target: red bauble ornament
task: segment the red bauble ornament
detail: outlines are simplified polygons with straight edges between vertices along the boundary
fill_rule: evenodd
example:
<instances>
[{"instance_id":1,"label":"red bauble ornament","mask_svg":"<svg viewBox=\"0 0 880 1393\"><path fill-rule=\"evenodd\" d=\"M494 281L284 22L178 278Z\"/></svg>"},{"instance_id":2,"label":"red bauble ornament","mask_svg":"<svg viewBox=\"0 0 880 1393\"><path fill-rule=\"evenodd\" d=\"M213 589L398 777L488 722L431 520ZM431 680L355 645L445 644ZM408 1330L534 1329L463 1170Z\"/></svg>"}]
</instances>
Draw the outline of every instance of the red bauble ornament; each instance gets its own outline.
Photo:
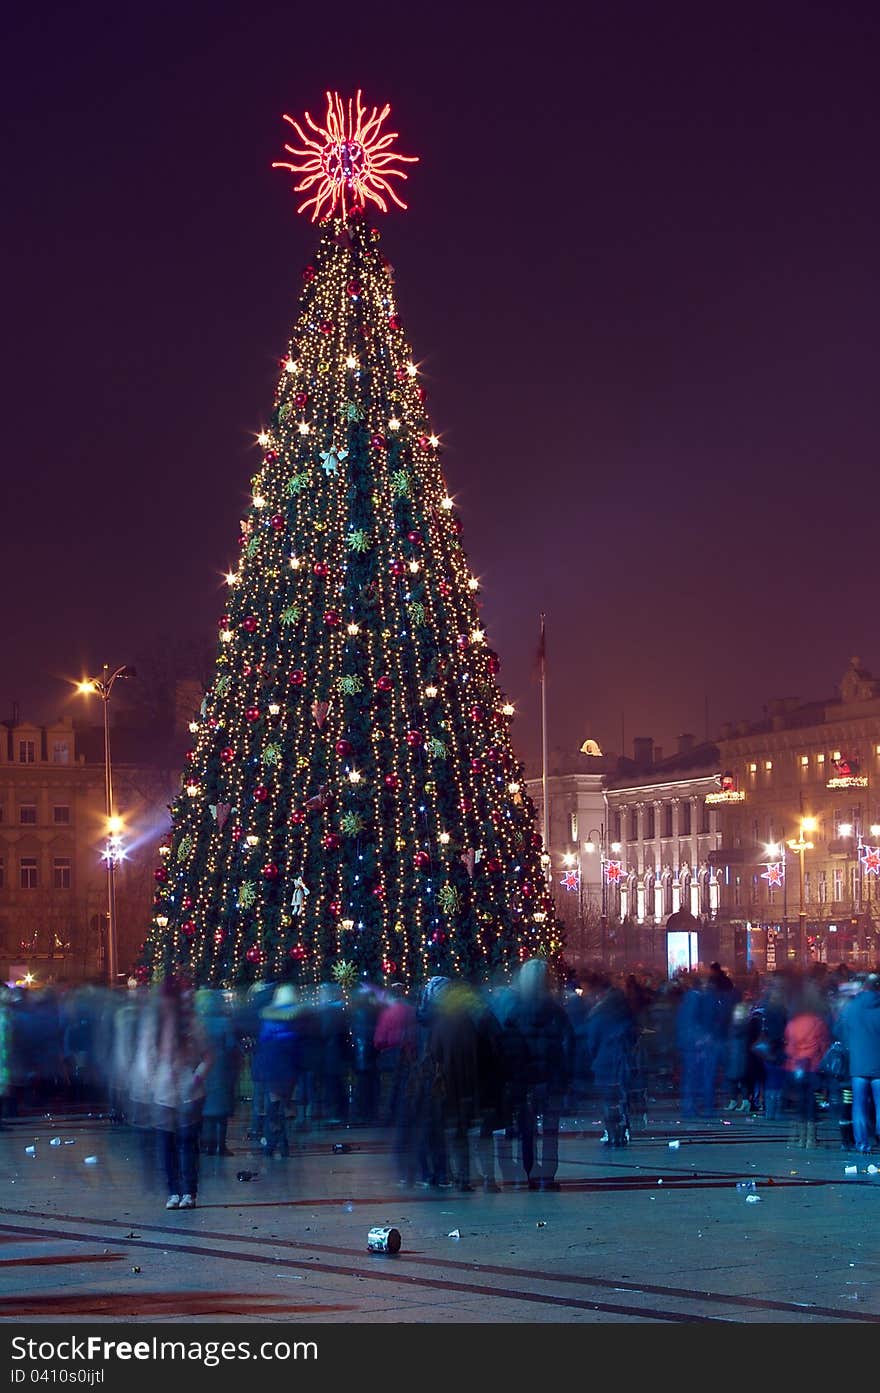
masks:
<instances>
[{"instance_id":1,"label":"red bauble ornament","mask_svg":"<svg viewBox=\"0 0 880 1393\"><path fill-rule=\"evenodd\" d=\"M285 517L281 514L274 514L271 519L271 524L274 530L279 531L283 530L285 526Z\"/></svg>"},{"instance_id":2,"label":"red bauble ornament","mask_svg":"<svg viewBox=\"0 0 880 1393\"><path fill-rule=\"evenodd\" d=\"M389 315L389 328L392 330L398 330L401 326L399 318L396 314Z\"/></svg>"},{"instance_id":3,"label":"red bauble ornament","mask_svg":"<svg viewBox=\"0 0 880 1393\"><path fill-rule=\"evenodd\" d=\"M383 972L387 975L393 975L397 970L397 964L394 960L385 959L382 964Z\"/></svg>"},{"instance_id":4,"label":"red bauble ornament","mask_svg":"<svg viewBox=\"0 0 880 1393\"><path fill-rule=\"evenodd\" d=\"M247 616L242 622L242 627L249 633L254 633L257 629L259 625L258 619L254 616Z\"/></svg>"},{"instance_id":5,"label":"red bauble ornament","mask_svg":"<svg viewBox=\"0 0 880 1393\"><path fill-rule=\"evenodd\" d=\"M478 774L482 772L484 768L484 763L482 759L477 757L471 759L471 769L473 772Z\"/></svg>"},{"instance_id":6,"label":"red bauble ornament","mask_svg":"<svg viewBox=\"0 0 880 1393\"><path fill-rule=\"evenodd\" d=\"M294 404L301 409L307 405L308 399L308 394L304 391L299 391L294 394Z\"/></svg>"},{"instance_id":7,"label":"red bauble ornament","mask_svg":"<svg viewBox=\"0 0 880 1393\"><path fill-rule=\"evenodd\" d=\"M431 942L436 945L442 945L446 940L446 935L443 931L437 930L431 936Z\"/></svg>"},{"instance_id":8,"label":"red bauble ornament","mask_svg":"<svg viewBox=\"0 0 880 1393\"><path fill-rule=\"evenodd\" d=\"M407 375L406 369L401 367L395 371L395 375L396 379L401 381L405 379Z\"/></svg>"},{"instance_id":9,"label":"red bauble ornament","mask_svg":"<svg viewBox=\"0 0 880 1393\"><path fill-rule=\"evenodd\" d=\"M490 674L497 675L500 670L500 661L497 655L493 653L490 653L487 658L487 667Z\"/></svg>"},{"instance_id":10,"label":"red bauble ornament","mask_svg":"<svg viewBox=\"0 0 880 1393\"><path fill-rule=\"evenodd\" d=\"M355 279L351 279L347 284L346 289L349 296L356 299L361 293L361 287L360 282Z\"/></svg>"},{"instance_id":11,"label":"red bauble ornament","mask_svg":"<svg viewBox=\"0 0 880 1393\"><path fill-rule=\"evenodd\" d=\"M290 685L297 686L302 686L305 682L305 674L303 670L297 669L291 672L288 680Z\"/></svg>"},{"instance_id":12,"label":"red bauble ornament","mask_svg":"<svg viewBox=\"0 0 880 1393\"><path fill-rule=\"evenodd\" d=\"M335 745L335 751L341 758L351 753L352 747L350 741L344 738L340 738Z\"/></svg>"},{"instance_id":13,"label":"red bauble ornament","mask_svg":"<svg viewBox=\"0 0 880 1393\"><path fill-rule=\"evenodd\" d=\"M323 320L320 325L320 330L323 334L328 335L332 333L335 326L332 320Z\"/></svg>"},{"instance_id":14,"label":"red bauble ornament","mask_svg":"<svg viewBox=\"0 0 880 1393\"><path fill-rule=\"evenodd\" d=\"M193 937L197 930L197 926L193 920L188 920L181 924L181 933L188 937Z\"/></svg>"},{"instance_id":15,"label":"red bauble ornament","mask_svg":"<svg viewBox=\"0 0 880 1393\"><path fill-rule=\"evenodd\" d=\"M136 968L135 973L136 980L140 983L145 983L149 981L150 973L150 969L145 965L141 965Z\"/></svg>"},{"instance_id":16,"label":"red bauble ornament","mask_svg":"<svg viewBox=\"0 0 880 1393\"><path fill-rule=\"evenodd\" d=\"M460 809L464 814L473 810L473 801L468 797L463 797L460 801Z\"/></svg>"},{"instance_id":17,"label":"red bauble ornament","mask_svg":"<svg viewBox=\"0 0 880 1393\"><path fill-rule=\"evenodd\" d=\"M329 573L329 566L324 561L317 561L313 567L313 574L318 577L325 578Z\"/></svg>"},{"instance_id":18,"label":"red bauble ornament","mask_svg":"<svg viewBox=\"0 0 880 1393\"><path fill-rule=\"evenodd\" d=\"M218 928L214 933L213 938L214 944L219 947L225 940L226 935L223 930Z\"/></svg>"},{"instance_id":19,"label":"red bauble ornament","mask_svg":"<svg viewBox=\"0 0 880 1393\"><path fill-rule=\"evenodd\" d=\"M498 809L493 809L490 813L490 818L493 823L499 824L504 818L504 814Z\"/></svg>"},{"instance_id":20,"label":"red bauble ornament","mask_svg":"<svg viewBox=\"0 0 880 1393\"><path fill-rule=\"evenodd\" d=\"M376 682L376 689L383 692L387 692L392 690L393 684L392 678L387 675L381 675Z\"/></svg>"},{"instance_id":21,"label":"red bauble ornament","mask_svg":"<svg viewBox=\"0 0 880 1393\"><path fill-rule=\"evenodd\" d=\"M184 895L182 902L182 907L184 911L188 911L192 909L194 903L190 895Z\"/></svg>"},{"instance_id":22,"label":"red bauble ornament","mask_svg":"<svg viewBox=\"0 0 880 1393\"><path fill-rule=\"evenodd\" d=\"M468 636L465 634L461 634L457 636L457 647L461 650L467 649L469 642Z\"/></svg>"},{"instance_id":23,"label":"red bauble ornament","mask_svg":"<svg viewBox=\"0 0 880 1393\"><path fill-rule=\"evenodd\" d=\"M322 839L322 845L324 849L329 851L336 850L341 844L341 836L333 832L328 832Z\"/></svg>"},{"instance_id":24,"label":"red bauble ornament","mask_svg":"<svg viewBox=\"0 0 880 1393\"><path fill-rule=\"evenodd\" d=\"M486 749L486 758L491 762L498 762L501 756L499 749L493 746Z\"/></svg>"},{"instance_id":25,"label":"red bauble ornament","mask_svg":"<svg viewBox=\"0 0 880 1393\"><path fill-rule=\"evenodd\" d=\"M415 546L421 546L423 543L423 536L421 532L417 530L412 530L407 535L408 541Z\"/></svg>"},{"instance_id":26,"label":"red bauble ornament","mask_svg":"<svg viewBox=\"0 0 880 1393\"><path fill-rule=\"evenodd\" d=\"M502 869L502 863L500 859L494 855L486 859L486 870L491 874L499 873Z\"/></svg>"},{"instance_id":27,"label":"red bauble ornament","mask_svg":"<svg viewBox=\"0 0 880 1393\"><path fill-rule=\"evenodd\" d=\"M524 898L531 898L534 894L534 889L531 883L526 881L521 885L521 893Z\"/></svg>"},{"instance_id":28,"label":"red bauble ornament","mask_svg":"<svg viewBox=\"0 0 880 1393\"><path fill-rule=\"evenodd\" d=\"M324 616L324 622L329 627L338 627L341 622L341 616L338 611L332 610L328 610Z\"/></svg>"},{"instance_id":29,"label":"red bauble ornament","mask_svg":"<svg viewBox=\"0 0 880 1393\"><path fill-rule=\"evenodd\" d=\"M450 584L445 580L441 580L439 583L439 590L442 596L447 597L450 593Z\"/></svg>"},{"instance_id":30,"label":"red bauble ornament","mask_svg":"<svg viewBox=\"0 0 880 1393\"><path fill-rule=\"evenodd\" d=\"M261 714L259 708L255 706L251 706L245 709L245 717L250 722L255 722L260 719Z\"/></svg>"},{"instance_id":31,"label":"red bauble ornament","mask_svg":"<svg viewBox=\"0 0 880 1393\"><path fill-rule=\"evenodd\" d=\"M256 802L264 802L269 799L270 793L269 788L263 785L259 785L255 787L253 795Z\"/></svg>"},{"instance_id":32,"label":"red bauble ornament","mask_svg":"<svg viewBox=\"0 0 880 1393\"><path fill-rule=\"evenodd\" d=\"M406 568L405 562L399 559L396 559L391 563L389 568L391 573L395 576L399 577L405 574Z\"/></svg>"},{"instance_id":33,"label":"red bauble ornament","mask_svg":"<svg viewBox=\"0 0 880 1393\"><path fill-rule=\"evenodd\" d=\"M395 773L390 773L385 776L384 781L386 787L393 791L399 789L401 782L400 778Z\"/></svg>"},{"instance_id":34,"label":"red bauble ornament","mask_svg":"<svg viewBox=\"0 0 880 1393\"><path fill-rule=\"evenodd\" d=\"M154 879L159 883L165 884L168 880L168 875L167 870L163 867L159 867L154 870Z\"/></svg>"},{"instance_id":35,"label":"red bauble ornament","mask_svg":"<svg viewBox=\"0 0 880 1393\"><path fill-rule=\"evenodd\" d=\"M430 863L430 856L428 852L424 850L417 850L413 857L413 864L416 869L425 869L429 867Z\"/></svg>"},{"instance_id":36,"label":"red bauble ornament","mask_svg":"<svg viewBox=\"0 0 880 1393\"><path fill-rule=\"evenodd\" d=\"M254 945L247 949L245 956L248 962L255 964L261 963L263 959L262 951L259 946Z\"/></svg>"},{"instance_id":37,"label":"red bauble ornament","mask_svg":"<svg viewBox=\"0 0 880 1393\"><path fill-rule=\"evenodd\" d=\"M386 448L387 442L385 437L380 433L376 433L371 438L371 446L376 449L382 449Z\"/></svg>"},{"instance_id":38,"label":"red bauble ornament","mask_svg":"<svg viewBox=\"0 0 880 1393\"><path fill-rule=\"evenodd\" d=\"M420 403L424 403L427 394L425 388L420 385L416 387L416 396Z\"/></svg>"},{"instance_id":39,"label":"red bauble ornament","mask_svg":"<svg viewBox=\"0 0 880 1393\"><path fill-rule=\"evenodd\" d=\"M304 809L295 809L290 816L290 823L293 825L301 825L307 821L307 815Z\"/></svg>"},{"instance_id":40,"label":"red bauble ornament","mask_svg":"<svg viewBox=\"0 0 880 1393\"><path fill-rule=\"evenodd\" d=\"M469 714L471 719L475 722L481 722L484 718L484 713L482 708L478 705L473 705L470 709Z\"/></svg>"},{"instance_id":41,"label":"red bauble ornament","mask_svg":"<svg viewBox=\"0 0 880 1393\"><path fill-rule=\"evenodd\" d=\"M342 914L342 907L341 902L337 900L333 900L328 904L328 909L331 914L337 917Z\"/></svg>"},{"instance_id":42,"label":"red bauble ornament","mask_svg":"<svg viewBox=\"0 0 880 1393\"><path fill-rule=\"evenodd\" d=\"M277 452L270 450L264 456L264 464L268 464L277 461L278 457Z\"/></svg>"},{"instance_id":43,"label":"red bauble ornament","mask_svg":"<svg viewBox=\"0 0 880 1393\"><path fill-rule=\"evenodd\" d=\"M417 440L417 443L420 448L427 448L430 442L428 437L424 435L420 435Z\"/></svg>"},{"instance_id":44,"label":"red bauble ornament","mask_svg":"<svg viewBox=\"0 0 880 1393\"><path fill-rule=\"evenodd\" d=\"M288 956L295 961L303 961L308 955L308 951L304 944L299 943L292 946L288 951Z\"/></svg>"},{"instance_id":45,"label":"red bauble ornament","mask_svg":"<svg viewBox=\"0 0 880 1393\"><path fill-rule=\"evenodd\" d=\"M232 829L231 837L234 842L238 842L243 837L243 830L241 826L235 825Z\"/></svg>"},{"instance_id":46,"label":"red bauble ornament","mask_svg":"<svg viewBox=\"0 0 880 1393\"><path fill-rule=\"evenodd\" d=\"M386 892L383 884L378 884L372 891L373 896L381 900L385 898Z\"/></svg>"},{"instance_id":47,"label":"red bauble ornament","mask_svg":"<svg viewBox=\"0 0 880 1393\"><path fill-rule=\"evenodd\" d=\"M424 742L424 735L420 730L412 729L407 732L406 741L410 746L416 748L421 746Z\"/></svg>"},{"instance_id":48,"label":"red bauble ornament","mask_svg":"<svg viewBox=\"0 0 880 1393\"><path fill-rule=\"evenodd\" d=\"M222 629L228 628L230 621L230 617L228 614L224 614L219 618L218 623L218 627Z\"/></svg>"},{"instance_id":49,"label":"red bauble ornament","mask_svg":"<svg viewBox=\"0 0 880 1393\"><path fill-rule=\"evenodd\" d=\"M530 836L530 844L533 848L538 849L542 847L543 843L542 836L536 832L532 832Z\"/></svg>"},{"instance_id":50,"label":"red bauble ornament","mask_svg":"<svg viewBox=\"0 0 880 1393\"><path fill-rule=\"evenodd\" d=\"M195 757L195 752L191 750L186 752L185 757L186 762L192 763Z\"/></svg>"},{"instance_id":51,"label":"red bauble ornament","mask_svg":"<svg viewBox=\"0 0 880 1393\"><path fill-rule=\"evenodd\" d=\"M232 747L225 747L220 752L220 759L223 761L228 763L234 761L234 751Z\"/></svg>"},{"instance_id":52,"label":"red bauble ornament","mask_svg":"<svg viewBox=\"0 0 880 1393\"><path fill-rule=\"evenodd\" d=\"M216 729L219 723L215 717L212 716L208 718L208 725L210 729Z\"/></svg>"},{"instance_id":53,"label":"red bauble ornament","mask_svg":"<svg viewBox=\"0 0 880 1393\"><path fill-rule=\"evenodd\" d=\"M302 271L302 279L307 282L310 282L315 279L317 273L315 267L309 263Z\"/></svg>"},{"instance_id":54,"label":"red bauble ornament","mask_svg":"<svg viewBox=\"0 0 880 1393\"><path fill-rule=\"evenodd\" d=\"M262 869L262 874L264 878L271 881L277 879L279 875L279 869L276 864L269 862Z\"/></svg>"}]
</instances>

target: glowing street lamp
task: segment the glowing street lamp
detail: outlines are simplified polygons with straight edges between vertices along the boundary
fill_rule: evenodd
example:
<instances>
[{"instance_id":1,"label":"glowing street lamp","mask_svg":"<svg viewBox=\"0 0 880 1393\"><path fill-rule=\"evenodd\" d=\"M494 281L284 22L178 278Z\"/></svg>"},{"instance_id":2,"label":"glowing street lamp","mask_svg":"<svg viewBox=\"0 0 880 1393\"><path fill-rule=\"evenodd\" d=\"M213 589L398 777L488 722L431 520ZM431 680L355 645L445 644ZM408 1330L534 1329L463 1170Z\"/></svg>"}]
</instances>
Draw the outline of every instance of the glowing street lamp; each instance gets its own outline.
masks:
<instances>
[{"instance_id":1,"label":"glowing street lamp","mask_svg":"<svg viewBox=\"0 0 880 1393\"><path fill-rule=\"evenodd\" d=\"M806 838L805 834L813 832L818 828L818 821L812 816L808 816L800 818L800 836L796 839L789 839L788 847L797 852L799 856L799 953L802 966L805 959L805 952L806 936L805 931L806 919L804 889L804 854L806 850L813 849L814 843Z\"/></svg>"},{"instance_id":2,"label":"glowing street lamp","mask_svg":"<svg viewBox=\"0 0 880 1393\"><path fill-rule=\"evenodd\" d=\"M120 837L123 825L121 819L114 813L109 728L109 701L114 683L119 678L132 678L136 676L135 669L128 666L122 666L112 671L105 663L100 676L86 679L77 684L77 692L82 695L99 695L103 703L105 802L108 840L103 856L107 869L108 919L107 946L109 986L115 986L117 974L117 943L115 869L123 854Z\"/></svg>"}]
</instances>

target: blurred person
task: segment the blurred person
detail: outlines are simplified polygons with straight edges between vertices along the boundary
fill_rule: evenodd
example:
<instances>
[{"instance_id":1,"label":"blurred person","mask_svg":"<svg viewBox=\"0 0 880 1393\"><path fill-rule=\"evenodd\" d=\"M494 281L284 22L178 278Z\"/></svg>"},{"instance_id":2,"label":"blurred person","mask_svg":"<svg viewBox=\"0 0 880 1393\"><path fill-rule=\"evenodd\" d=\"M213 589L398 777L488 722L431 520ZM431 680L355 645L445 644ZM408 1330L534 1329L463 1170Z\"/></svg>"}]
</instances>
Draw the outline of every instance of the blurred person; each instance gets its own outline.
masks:
<instances>
[{"instance_id":1,"label":"blurred person","mask_svg":"<svg viewBox=\"0 0 880 1393\"><path fill-rule=\"evenodd\" d=\"M825 1004L817 987L806 978L802 983L793 1003L790 1017L785 1028L786 1069L793 1084L797 1115L793 1144L810 1149L817 1145L817 1130L818 1108L816 1095L820 1080L819 1068L830 1042L830 1034L825 1018Z\"/></svg>"},{"instance_id":2,"label":"blurred person","mask_svg":"<svg viewBox=\"0 0 880 1393\"><path fill-rule=\"evenodd\" d=\"M105 999L104 1017L107 1030L101 1033L110 1036L107 1048L107 1087L111 1121L118 1123L131 1120L129 1116L129 1092L137 1042L137 1033L145 992L140 988L118 997L108 992Z\"/></svg>"},{"instance_id":3,"label":"blurred person","mask_svg":"<svg viewBox=\"0 0 880 1393\"><path fill-rule=\"evenodd\" d=\"M439 997L431 1026L428 1048L436 1070L437 1085L442 1103L443 1124L447 1140L447 1152L452 1162L453 1182L461 1192L471 1192L471 1162L469 1132L476 1120L479 1088L477 1018L481 1005L475 991L464 982L453 982Z\"/></svg>"},{"instance_id":4,"label":"blurred person","mask_svg":"<svg viewBox=\"0 0 880 1393\"><path fill-rule=\"evenodd\" d=\"M452 1187L447 1146L442 1073L438 1061L431 1048L431 1039L441 999L452 984L448 976L436 975L429 979L419 993L415 1014L415 1029L405 1086L402 1090L394 1146L402 1183L415 1183L423 1188L447 1189Z\"/></svg>"},{"instance_id":5,"label":"blurred person","mask_svg":"<svg viewBox=\"0 0 880 1393\"><path fill-rule=\"evenodd\" d=\"M637 1034L636 1020L626 993L613 985L607 975L595 973L590 984L592 1003L587 1022L587 1037L594 1085L601 1101L604 1130L602 1141L611 1147L623 1147L629 1143L628 1093L632 1076Z\"/></svg>"},{"instance_id":6,"label":"blurred person","mask_svg":"<svg viewBox=\"0 0 880 1393\"><path fill-rule=\"evenodd\" d=\"M376 990L371 984L365 982L358 985L353 993L349 1014L351 1041L352 1093L350 1123L356 1126L374 1125L378 1118L379 1088L376 1050L374 1040L379 1011L379 1005Z\"/></svg>"},{"instance_id":7,"label":"blurred person","mask_svg":"<svg viewBox=\"0 0 880 1393\"><path fill-rule=\"evenodd\" d=\"M265 1088L266 1102L264 1133L258 1140L260 1151L268 1160L277 1152L283 1158L289 1157L289 1142L287 1132L287 1113L302 1066L302 1009L297 988L291 983L281 983L274 989L270 1004L264 1007L260 1014L260 1027L255 1049L254 1068Z\"/></svg>"},{"instance_id":8,"label":"blurred person","mask_svg":"<svg viewBox=\"0 0 880 1393\"><path fill-rule=\"evenodd\" d=\"M880 973L874 972L868 974L861 989L842 1007L838 1022L838 1032L848 1052L852 1092L852 1121L855 1147L861 1153L869 1155L877 1141L880 1128Z\"/></svg>"},{"instance_id":9,"label":"blurred person","mask_svg":"<svg viewBox=\"0 0 880 1393\"><path fill-rule=\"evenodd\" d=\"M240 1039L223 991L204 987L197 992L195 1002L210 1053L211 1063L205 1082L200 1149L204 1155L228 1156L233 1154L226 1144L229 1120L236 1108L236 1095L241 1058Z\"/></svg>"},{"instance_id":10,"label":"blurred person","mask_svg":"<svg viewBox=\"0 0 880 1393\"><path fill-rule=\"evenodd\" d=\"M196 1206L199 1176L199 1141L207 1078L212 1062L206 1037L194 1008L192 991L178 979L168 978L160 989L156 1029L152 1096L153 1118L163 1155L168 1189L166 1208L192 1208Z\"/></svg>"},{"instance_id":11,"label":"blurred person","mask_svg":"<svg viewBox=\"0 0 880 1393\"><path fill-rule=\"evenodd\" d=\"M684 986L676 1009L674 1030L676 1046L680 1056L680 1102L682 1118L693 1119L701 1115L703 1108L703 1080L704 1074L701 1052L703 1044L703 1031L701 1021L702 1003L701 999L702 985L701 980L695 973Z\"/></svg>"},{"instance_id":12,"label":"blurred person","mask_svg":"<svg viewBox=\"0 0 880 1393\"><path fill-rule=\"evenodd\" d=\"M496 1178L496 1138L497 1142L497 1163L503 1180L513 1180L515 1176L512 1151L513 1121L511 1080L520 1063L519 1055L514 1062L506 1033L486 998L477 995L474 1007L477 1036L477 1108L479 1119L477 1154L484 1190L488 1193L499 1193L500 1187Z\"/></svg>"},{"instance_id":13,"label":"blurred person","mask_svg":"<svg viewBox=\"0 0 880 1393\"><path fill-rule=\"evenodd\" d=\"M245 1135L247 1140L258 1145L265 1131L266 1105L266 1095L265 1082L261 1077L256 1055L256 1046L261 1024L261 1011L270 1004L275 990L275 984L257 979L249 986L244 998L237 1006L235 1021L240 1042L243 1079L243 1090L251 1105L249 1122Z\"/></svg>"},{"instance_id":14,"label":"blurred person","mask_svg":"<svg viewBox=\"0 0 880 1393\"><path fill-rule=\"evenodd\" d=\"M751 1112L756 1109L758 1102L758 1085L759 1067L753 1048L761 1029L760 1021L745 1001L739 1001L733 1008L727 1039L724 1072L728 1093L727 1111Z\"/></svg>"},{"instance_id":15,"label":"blurred person","mask_svg":"<svg viewBox=\"0 0 880 1393\"><path fill-rule=\"evenodd\" d=\"M374 1038L380 1083L380 1119L384 1125L393 1125L398 1117L401 1092L406 1086L410 1065L416 1049L416 1010L406 998L403 983L393 983L381 1001Z\"/></svg>"},{"instance_id":16,"label":"blurred person","mask_svg":"<svg viewBox=\"0 0 880 1393\"><path fill-rule=\"evenodd\" d=\"M554 992L548 962L534 957L523 964L515 980L516 1000L507 1018L507 1028L517 1030L522 1041L523 1066L520 1078L515 1080L517 1109L523 1167L530 1189L555 1190L560 1189L556 1176L558 1165L559 1125L563 1100L571 1079L574 1049L574 1031ZM539 1134L538 1117L542 1120Z\"/></svg>"},{"instance_id":17,"label":"blurred person","mask_svg":"<svg viewBox=\"0 0 880 1393\"><path fill-rule=\"evenodd\" d=\"M319 985L317 1002L318 1036L320 1043L320 1058L318 1078L318 1112L327 1126L346 1125L349 1114L349 1072L352 1055L348 1013L342 988L336 982L324 982Z\"/></svg>"},{"instance_id":18,"label":"blurred person","mask_svg":"<svg viewBox=\"0 0 880 1393\"><path fill-rule=\"evenodd\" d=\"M785 987L782 977L772 976L768 982L754 1012L758 1025L758 1032L753 1049L760 1059L763 1069L763 1115L765 1120L776 1121L782 1116L787 1082L785 1032L788 1016Z\"/></svg>"}]
</instances>

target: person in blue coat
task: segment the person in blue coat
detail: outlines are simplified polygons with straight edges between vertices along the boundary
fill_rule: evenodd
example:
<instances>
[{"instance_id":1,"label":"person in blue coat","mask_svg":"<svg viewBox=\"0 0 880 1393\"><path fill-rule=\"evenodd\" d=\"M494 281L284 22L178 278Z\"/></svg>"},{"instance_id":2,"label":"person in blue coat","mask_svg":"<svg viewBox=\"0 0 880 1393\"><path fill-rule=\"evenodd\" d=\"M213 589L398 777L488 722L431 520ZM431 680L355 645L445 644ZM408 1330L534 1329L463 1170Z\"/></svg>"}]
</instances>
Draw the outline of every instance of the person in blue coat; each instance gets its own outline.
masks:
<instances>
[{"instance_id":1,"label":"person in blue coat","mask_svg":"<svg viewBox=\"0 0 880 1393\"><path fill-rule=\"evenodd\" d=\"M227 1156L233 1154L227 1146L228 1121L235 1111L237 1086L241 1061L240 1040L222 990L205 988L197 991L195 1003L211 1054L211 1063L205 1082L205 1096L202 1117L201 1148L202 1154Z\"/></svg>"},{"instance_id":2,"label":"person in blue coat","mask_svg":"<svg viewBox=\"0 0 880 1393\"><path fill-rule=\"evenodd\" d=\"M876 1143L880 1126L880 974L871 972L866 979L863 988L843 1007L838 1022L838 1033L848 1051L852 1088L852 1121L856 1150L867 1155Z\"/></svg>"},{"instance_id":3,"label":"person in blue coat","mask_svg":"<svg viewBox=\"0 0 880 1393\"><path fill-rule=\"evenodd\" d=\"M286 1114L302 1065L302 1023L298 992L293 984L283 983L276 987L270 1005L261 1011L260 1029L256 1044L254 1066L256 1076L263 1082L266 1094L265 1133L260 1139L260 1150L268 1160L277 1151L282 1158L290 1155L286 1126Z\"/></svg>"},{"instance_id":4,"label":"person in blue coat","mask_svg":"<svg viewBox=\"0 0 880 1393\"><path fill-rule=\"evenodd\" d=\"M602 1104L604 1129L603 1143L613 1147L625 1146L629 1143L628 1094L632 1073L637 1034L635 1018L624 992L614 986L604 974L596 974L591 983L593 1004L587 1018L587 1038L594 1084Z\"/></svg>"}]
</instances>

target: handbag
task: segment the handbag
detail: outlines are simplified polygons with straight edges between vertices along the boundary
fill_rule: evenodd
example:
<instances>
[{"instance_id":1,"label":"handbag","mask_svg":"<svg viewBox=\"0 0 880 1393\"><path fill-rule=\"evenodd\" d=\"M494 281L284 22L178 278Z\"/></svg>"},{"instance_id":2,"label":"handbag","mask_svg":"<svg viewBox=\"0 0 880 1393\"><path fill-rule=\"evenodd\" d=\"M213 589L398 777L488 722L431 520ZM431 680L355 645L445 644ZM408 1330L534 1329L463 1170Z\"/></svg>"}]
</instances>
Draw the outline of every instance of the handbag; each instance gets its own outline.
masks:
<instances>
[{"instance_id":1,"label":"handbag","mask_svg":"<svg viewBox=\"0 0 880 1393\"><path fill-rule=\"evenodd\" d=\"M848 1078L850 1073L849 1057L846 1046L840 1041L833 1041L820 1062L819 1071L834 1080L838 1081Z\"/></svg>"}]
</instances>

